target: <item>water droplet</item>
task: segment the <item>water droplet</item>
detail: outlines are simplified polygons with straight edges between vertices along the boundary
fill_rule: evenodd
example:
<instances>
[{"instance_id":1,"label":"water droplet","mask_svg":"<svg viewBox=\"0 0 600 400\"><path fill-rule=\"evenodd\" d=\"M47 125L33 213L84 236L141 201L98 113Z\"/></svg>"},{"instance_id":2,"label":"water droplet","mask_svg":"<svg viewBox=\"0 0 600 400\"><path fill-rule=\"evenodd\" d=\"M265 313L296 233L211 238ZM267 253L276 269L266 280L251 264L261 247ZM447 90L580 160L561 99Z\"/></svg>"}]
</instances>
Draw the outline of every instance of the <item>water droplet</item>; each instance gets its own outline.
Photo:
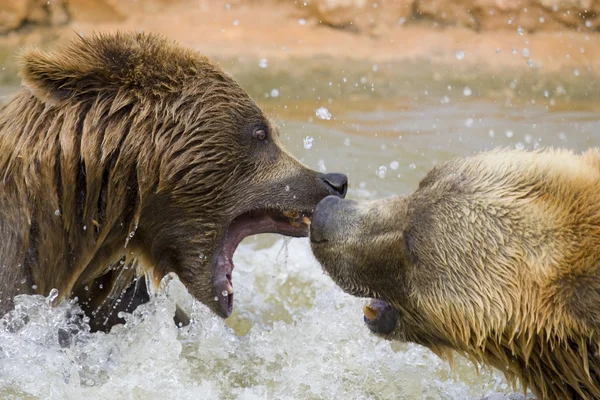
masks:
<instances>
[{"instance_id":1,"label":"water droplet","mask_svg":"<svg viewBox=\"0 0 600 400\"><path fill-rule=\"evenodd\" d=\"M566 134L564 132L560 132L559 135L558 134L560 140L564 142L567 142L568 139Z\"/></svg>"},{"instance_id":2,"label":"water droplet","mask_svg":"<svg viewBox=\"0 0 600 400\"><path fill-rule=\"evenodd\" d=\"M266 58L261 58L258 64L260 68L267 68L268 64L268 62Z\"/></svg>"},{"instance_id":3,"label":"water droplet","mask_svg":"<svg viewBox=\"0 0 600 400\"><path fill-rule=\"evenodd\" d=\"M545 18L542 16L539 17L539 22L542 23L544 23L545 22Z\"/></svg>"},{"instance_id":4,"label":"water droplet","mask_svg":"<svg viewBox=\"0 0 600 400\"><path fill-rule=\"evenodd\" d=\"M495 133L493 129L489 129L488 134L489 137L493 138L495 135Z\"/></svg>"},{"instance_id":5,"label":"water droplet","mask_svg":"<svg viewBox=\"0 0 600 400\"><path fill-rule=\"evenodd\" d=\"M304 147L305 149L309 149L312 148L314 140L312 137L308 136L307 135L304 139Z\"/></svg>"},{"instance_id":6,"label":"water droplet","mask_svg":"<svg viewBox=\"0 0 600 400\"><path fill-rule=\"evenodd\" d=\"M522 56L526 58L529 57L530 53L528 48L523 48L522 52Z\"/></svg>"},{"instance_id":7,"label":"water droplet","mask_svg":"<svg viewBox=\"0 0 600 400\"><path fill-rule=\"evenodd\" d=\"M202 253L200 253L199 256L200 259L204 259L207 257Z\"/></svg>"},{"instance_id":8,"label":"water droplet","mask_svg":"<svg viewBox=\"0 0 600 400\"><path fill-rule=\"evenodd\" d=\"M85 224L83 227L83 231L86 231L87 230L87 226Z\"/></svg>"},{"instance_id":9,"label":"water droplet","mask_svg":"<svg viewBox=\"0 0 600 400\"><path fill-rule=\"evenodd\" d=\"M50 292L47 298L49 302L52 302L58 297L59 293L58 289L54 288L50 291Z\"/></svg>"},{"instance_id":10,"label":"water droplet","mask_svg":"<svg viewBox=\"0 0 600 400\"><path fill-rule=\"evenodd\" d=\"M324 173L326 172L327 168L323 159L319 159L317 163L318 169L319 167L319 172Z\"/></svg>"},{"instance_id":11,"label":"water droplet","mask_svg":"<svg viewBox=\"0 0 600 400\"><path fill-rule=\"evenodd\" d=\"M349 146L351 145L351 141L350 138L345 138L343 143L345 146Z\"/></svg>"},{"instance_id":12,"label":"water droplet","mask_svg":"<svg viewBox=\"0 0 600 400\"><path fill-rule=\"evenodd\" d=\"M531 143L533 139L532 135L527 134L524 139L527 144Z\"/></svg>"},{"instance_id":13,"label":"water droplet","mask_svg":"<svg viewBox=\"0 0 600 400\"><path fill-rule=\"evenodd\" d=\"M575 68L577 69L574 69L573 73L575 77L576 75L576 77L580 76L580 72L579 69Z\"/></svg>"},{"instance_id":14,"label":"water droplet","mask_svg":"<svg viewBox=\"0 0 600 400\"><path fill-rule=\"evenodd\" d=\"M321 107L316 110L316 116L321 119L324 120L330 120L331 118L331 114L328 110L328 109L324 107Z\"/></svg>"},{"instance_id":15,"label":"water droplet","mask_svg":"<svg viewBox=\"0 0 600 400\"><path fill-rule=\"evenodd\" d=\"M284 189L287 193L288 191L289 193L290 189L289 185L286 185Z\"/></svg>"},{"instance_id":16,"label":"water droplet","mask_svg":"<svg viewBox=\"0 0 600 400\"><path fill-rule=\"evenodd\" d=\"M227 297L228 295L229 294L227 290L223 290L225 291L221 291L223 292L221 293L223 297Z\"/></svg>"},{"instance_id":17,"label":"water droplet","mask_svg":"<svg viewBox=\"0 0 600 400\"><path fill-rule=\"evenodd\" d=\"M239 21L238 20L234 20L233 23L234 26L238 26L239 25Z\"/></svg>"},{"instance_id":18,"label":"water droplet","mask_svg":"<svg viewBox=\"0 0 600 400\"><path fill-rule=\"evenodd\" d=\"M271 97L275 98L279 96L279 90L275 88L273 89L272 89L270 93Z\"/></svg>"},{"instance_id":19,"label":"water droplet","mask_svg":"<svg viewBox=\"0 0 600 400\"><path fill-rule=\"evenodd\" d=\"M386 166L380 166L377 171L376 173L379 178L384 179L386 174L387 168Z\"/></svg>"},{"instance_id":20,"label":"water droplet","mask_svg":"<svg viewBox=\"0 0 600 400\"><path fill-rule=\"evenodd\" d=\"M471 128L473 126L474 122L473 118L467 118L469 119L465 120L465 126L469 128Z\"/></svg>"},{"instance_id":21,"label":"water droplet","mask_svg":"<svg viewBox=\"0 0 600 400\"><path fill-rule=\"evenodd\" d=\"M587 28L591 28L592 26L592 24L591 20L586 20L585 25Z\"/></svg>"},{"instance_id":22,"label":"water droplet","mask_svg":"<svg viewBox=\"0 0 600 400\"><path fill-rule=\"evenodd\" d=\"M37 290L38 286L37 285L33 285L31 286L32 290Z\"/></svg>"},{"instance_id":23,"label":"water droplet","mask_svg":"<svg viewBox=\"0 0 600 400\"><path fill-rule=\"evenodd\" d=\"M496 48L496 50L495 50L498 55L501 51L501 49L500 48Z\"/></svg>"},{"instance_id":24,"label":"water droplet","mask_svg":"<svg viewBox=\"0 0 600 400\"><path fill-rule=\"evenodd\" d=\"M300 18L298 21L299 24L302 25L306 25L306 20L304 18Z\"/></svg>"},{"instance_id":25,"label":"water droplet","mask_svg":"<svg viewBox=\"0 0 600 400\"><path fill-rule=\"evenodd\" d=\"M522 27L520 25L517 29L518 34L522 36L524 33L524 31Z\"/></svg>"},{"instance_id":26,"label":"water droplet","mask_svg":"<svg viewBox=\"0 0 600 400\"><path fill-rule=\"evenodd\" d=\"M55 209L55 214L56 216L60 216L61 214L60 210L58 208L56 211Z\"/></svg>"},{"instance_id":27,"label":"water droplet","mask_svg":"<svg viewBox=\"0 0 600 400\"><path fill-rule=\"evenodd\" d=\"M416 165L414 163L410 163L412 164L409 164L409 169L413 170L416 169Z\"/></svg>"},{"instance_id":28,"label":"water droplet","mask_svg":"<svg viewBox=\"0 0 600 400\"><path fill-rule=\"evenodd\" d=\"M524 145L522 142L519 142L515 144L515 148L518 150L523 150L525 146Z\"/></svg>"},{"instance_id":29,"label":"water droplet","mask_svg":"<svg viewBox=\"0 0 600 400\"><path fill-rule=\"evenodd\" d=\"M513 54L517 54L517 52L516 48L512 48L511 53Z\"/></svg>"},{"instance_id":30,"label":"water droplet","mask_svg":"<svg viewBox=\"0 0 600 400\"><path fill-rule=\"evenodd\" d=\"M218 296L215 296L214 300L216 301L220 300L218 298Z\"/></svg>"},{"instance_id":31,"label":"water droplet","mask_svg":"<svg viewBox=\"0 0 600 400\"><path fill-rule=\"evenodd\" d=\"M457 60L461 60L464 59L464 58L466 54L463 50L460 50L456 52L456 58Z\"/></svg>"},{"instance_id":32,"label":"water droplet","mask_svg":"<svg viewBox=\"0 0 600 400\"><path fill-rule=\"evenodd\" d=\"M390 163L390 168L393 170L398 170L399 166L399 162L395 160Z\"/></svg>"},{"instance_id":33,"label":"water droplet","mask_svg":"<svg viewBox=\"0 0 600 400\"><path fill-rule=\"evenodd\" d=\"M378 66L377 64L373 64L372 66L372 70L373 72L377 72L378 70Z\"/></svg>"},{"instance_id":34,"label":"water droplet","mask_svg":"<svg viewBox=\"0 0 600 400\"><path fill-rule=\"evenodd\" d=\"M467 96L471 96L472 92L472 91L469 87L465 87L463 90L463 95L469 97Z\"/></svg>"},{"instance_id":35,"label":"water droplet","mask_svg":"<svg viewBox=\"0 0 600 400\"><path fill-rule=\"evenodd\" d=\"M511 130L506 130L505 134L507 138L512 138L514 136L514 132Z\"/></svg>"}]
</instances>

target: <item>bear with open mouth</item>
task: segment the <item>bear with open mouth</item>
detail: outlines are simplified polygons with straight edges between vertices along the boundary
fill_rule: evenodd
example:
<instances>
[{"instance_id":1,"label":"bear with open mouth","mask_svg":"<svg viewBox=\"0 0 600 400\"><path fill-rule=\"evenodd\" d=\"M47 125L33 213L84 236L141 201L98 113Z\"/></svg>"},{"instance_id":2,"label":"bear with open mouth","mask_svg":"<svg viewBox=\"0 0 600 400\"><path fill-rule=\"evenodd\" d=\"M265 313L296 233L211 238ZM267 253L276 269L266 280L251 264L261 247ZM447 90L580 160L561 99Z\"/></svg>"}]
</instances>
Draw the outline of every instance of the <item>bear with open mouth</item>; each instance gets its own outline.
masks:
<instances>
[{"instance_id":1,"label":"bear with open mouth","mask_svg":"<svg viewBox=\"0 0 600 400\"><path fill-rule=\"evenodd\" d=\"M453 350L471 359L500 369L513 384L516 377L540 399L598 399L600 393L600 149L591 149L581 154L559 149L528 151L497 149L466 158L458 158L432 168L411 195L368 201L354 201L328 197L319 203L313 215L310 237L313 252L331 278L348 294L373 299L364 309L364 321L371 331L387 339L413 342L426 346L441 357L450 357Z\"/></svg>"},{"instance_id":2,"label":"bear with open mouth","mask_svg":"<svg viewBox=\"0 0 600 400\"><path fill-rule=\"evenodd\" d=\"M317 203L328 195L345 197L348 178L338 173L321 174L306 167L283 148L278 129L234 79L205 57L156 35L140 33L113 33L80 37L65 48L49 53L30 48L21 55L22 87L0 110L0 315L11 309L14 296L21 294L47 294L57 288L56 302L75 296L90 319L91 329L106 331L121 321L119 311L130 311L145 301L166 274L175 272L190 293L220 316L229 317L233 306L232 257L240 241L251 234L274 233L297 237L308 236L308 222ZM177 322L186 323L187 316L178 309Z\"/></svg>"}]
</instances>

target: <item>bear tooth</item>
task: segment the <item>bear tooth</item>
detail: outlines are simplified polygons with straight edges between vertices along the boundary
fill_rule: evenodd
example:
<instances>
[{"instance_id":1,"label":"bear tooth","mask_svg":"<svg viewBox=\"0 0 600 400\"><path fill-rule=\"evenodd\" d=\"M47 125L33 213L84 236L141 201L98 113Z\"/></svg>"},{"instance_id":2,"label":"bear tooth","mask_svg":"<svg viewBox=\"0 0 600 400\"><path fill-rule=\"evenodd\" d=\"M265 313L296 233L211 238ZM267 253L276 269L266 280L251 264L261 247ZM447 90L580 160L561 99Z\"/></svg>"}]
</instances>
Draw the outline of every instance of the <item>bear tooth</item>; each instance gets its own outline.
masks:
<instances>
[{"instance_id":1,"label":"bear tooth","mask_svg":"<svg viewBox=\"0 0 600 400\"><path fill-rule=\"evenodd\" d=\"M289 218L295 219L299 217L299 212L297 211L286 211L282 213L284 214L283 215Z\"/></svg>"},{"instance_id":2,"label":"bear tooth","mask_svg":"<svg viewBox=\"0 0 600 400\"><path fill-rule=\"evenodd\" d=\"M366 317L370 320L372 321L372 320L376 319L377 315L377 312L368 306L366 304L363 308L363 312Z\"/></svg>"},{"instance_id":3,"label":"bear tooth","mask_svg":"<svg viewBox=\"0 0 600 400\"><path fill-rule=\"evenodd\" d=\"M304 216L302 218L302 222L308 226L310 226L311 221L308 217Z\"/></svg>"},{"instance_id":4,"label":"bear tooth","mask_svg":"<svg viewBox=\"0 0 600 400\"><path fill-rule=\"evenodd\" d=\"M294 220L291 220L290 219L289 224L297 228L301 228L305 226L305 225L302 224Z\"/></svg>"},{"instance_id":5,"label":"bear tooth","mask_svg":"<svg viewBox=\"0 0 600 400\"><path fill-rule=\"evenodd\" d=\"M233 292L233 288L231 284L232 283L227 282L227 286L226 287L228 294L233 294L234 290Z\"/></svg>"}]
</instances>

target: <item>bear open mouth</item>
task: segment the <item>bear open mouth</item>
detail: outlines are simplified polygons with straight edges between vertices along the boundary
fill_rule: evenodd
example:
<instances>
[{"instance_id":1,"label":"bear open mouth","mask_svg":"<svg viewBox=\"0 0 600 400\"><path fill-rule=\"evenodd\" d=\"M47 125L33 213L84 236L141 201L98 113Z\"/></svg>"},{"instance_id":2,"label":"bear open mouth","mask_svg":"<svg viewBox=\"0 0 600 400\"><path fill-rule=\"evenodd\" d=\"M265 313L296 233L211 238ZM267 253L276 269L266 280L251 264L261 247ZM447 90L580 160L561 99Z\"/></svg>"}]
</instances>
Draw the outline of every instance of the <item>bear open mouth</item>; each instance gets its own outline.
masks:
<instances>
[{"instance_id":1,"label":"bear open mouth","mask_svg":"<svg viewBox=\"0 0 600 400\"><path fill-rule=\"evenodd\" d=\"M387 335L393 332L397 325L399 317L399 311L383 300L373 299L369 305L363 307L364 319L365 323L372 332L378 334Z\"/></svg>"},{"instance_id":2,"label":"bear open mouth","mask_svg":"<svg viewBox=\"0 0 600 400\"><path fill-rule=\"evenodd\" d=\"M235 218L227 228L220 248L215 255L212 270L212 282L215 295L215 299L218 303L218 309L222 317L226 318L230 316L233 308L233 302L234 292L232 282L232 272L234 267L232 259L235 251L242 240L248 236L265 233L274 233L292 237L304 237L308 236L312 212L304 211L291 211L259 210L245 213Z\"/></svg>"}]
</instances>

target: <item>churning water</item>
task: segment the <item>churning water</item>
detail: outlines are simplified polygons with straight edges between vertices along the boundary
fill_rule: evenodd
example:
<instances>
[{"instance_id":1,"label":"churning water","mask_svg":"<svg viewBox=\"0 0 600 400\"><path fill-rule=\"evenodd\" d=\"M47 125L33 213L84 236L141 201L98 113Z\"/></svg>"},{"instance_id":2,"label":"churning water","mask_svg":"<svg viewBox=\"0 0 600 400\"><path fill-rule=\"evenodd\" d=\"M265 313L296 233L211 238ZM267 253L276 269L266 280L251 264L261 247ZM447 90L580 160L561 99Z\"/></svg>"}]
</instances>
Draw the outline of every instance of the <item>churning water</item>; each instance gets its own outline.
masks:
<instances>
[{"instance_id":1,"label":"churning water","mask_svg":"<svg viewBox=\"0 0 600 400\"><path fill-rule=\"evenodd\" d=\"M0 331L0 394L3 399L37 398L42 399L145 399L149 398L182 399L295 399L352 398L461 399L507 388L499 375L487 373L477 376L470 364L459 359L456 378L447 366L426 350L416 345L392 345L371 335L362 322L361 301L341 293L321 271L311 255L307 240L295 239L287 243L280 238L268 245L252 239L242 245L235 256L236 314L227 325L201 305L195 303L193 311L194 324L179 330L172 323L175 302L167 295L160 296L134 313L125 325L108 334L86 332L76 305L65 303L52 310L42 296L24 296L18 299L16 310L2 319Z\"/></svg>"},{"instance_id":2,"label":"churning water","mask_svg":"<svg viewBox=\"0 0 600 400\"><path fill-rule=\"evenodd\" d=\"M366 301L343 294L321 270L311 253L307 239L284 240L272 234L245 239L236 253L233 280L236 294L234 314L226 322L214 316L202 304L193 304L193 324L178 330L173 324L175 279L168 290L130 316L126 325L117 327L109 334L90 334L77 306L66 302L52 310L42 296L19 296L15 310L0 320L0 398L9 399L375 399L479 399L492 392L512 393L499 372L482 369L477 373L474 365L457 356L453 370L429 351L417 345L392 343L377 338L363 325L361 308ZM498 146L533 148L552 145L580 150L600 144L599 113L588 105L563 107L546 101L516 105L469 96L465 101L462 86L451 93L416 101L414 97L377 101L293 102L282 92L262 105L278 113L283 139L290 151L314 169L348 173L350 180L349 198L375 198L411 192L430 167L451 158ZM324 106L330 118L314 118ZM311 137L311 146L306 146L305 137Z\"/></svg>"}]
</instances>

